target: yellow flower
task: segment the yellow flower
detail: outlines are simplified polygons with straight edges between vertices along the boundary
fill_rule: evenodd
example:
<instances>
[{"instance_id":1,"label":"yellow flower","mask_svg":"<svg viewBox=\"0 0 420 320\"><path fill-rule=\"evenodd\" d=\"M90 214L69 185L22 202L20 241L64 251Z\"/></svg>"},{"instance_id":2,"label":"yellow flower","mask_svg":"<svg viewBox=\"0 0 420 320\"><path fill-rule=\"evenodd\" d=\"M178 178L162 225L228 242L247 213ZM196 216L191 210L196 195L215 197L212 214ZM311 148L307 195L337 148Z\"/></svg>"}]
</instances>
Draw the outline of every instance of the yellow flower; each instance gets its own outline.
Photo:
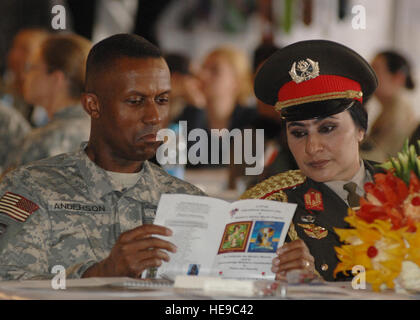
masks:
<instances>
[{"instance_id":1,"label":"yellow flower","mask_svg":"<svg viewBox=\"0 0 420 320\"><path fill-rule=\"evenodd\" d=\"M344 219L355 229L335 229L344 245L335 248L340 262L334 271L334 276L339 272L345 272L351 270L356 265L360 265L364 267L366 271L366 281L371 284L373 289L378 291L382 284L386 284L390 288L394 287L393 281L399 274L401 270L401 266L407 251L401 230L391 230L392 226L391 222L386 220L376 220L372 223L368 223L356 216L354 212L350 210L348 216Z\"/></svg>"},{"instance_id":2,"label":"yellow flower","mask_svg":"<svg viewBox=\"0 0 420 320\"><path fill-rule=\"evenodd\" d=\"M406 240L407 244L407 255L406 260L409 260L415 263L419 266L420 266L420 223L416 223L416 232L410 232L402 231L403 235L403 238Z\"/></svg>"}]
</instances>

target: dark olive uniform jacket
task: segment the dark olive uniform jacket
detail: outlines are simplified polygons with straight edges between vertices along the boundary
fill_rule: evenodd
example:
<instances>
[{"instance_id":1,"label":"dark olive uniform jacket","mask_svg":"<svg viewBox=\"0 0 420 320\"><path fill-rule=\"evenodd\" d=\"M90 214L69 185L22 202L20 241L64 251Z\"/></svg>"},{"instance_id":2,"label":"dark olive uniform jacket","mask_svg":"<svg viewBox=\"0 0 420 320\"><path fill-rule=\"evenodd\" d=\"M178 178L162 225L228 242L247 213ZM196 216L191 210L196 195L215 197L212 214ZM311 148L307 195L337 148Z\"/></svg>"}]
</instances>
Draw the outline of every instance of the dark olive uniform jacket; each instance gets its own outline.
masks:
<instances>
[{"instance_id":1,"label":"dark olive uniform jacket","mask_svg":"<svg viewBox=\"0 0 420 320\"><path fill-rule=\"evenodd\" d=\"M301 239L305 242L315 260L315 267L319 274L327 281L337 281L350 280L352 276L347 277L340 273L334 278L333 273L335 268L339 261L333 248L341 245L338 235L335 233L334 228L350 228L349 224L343 220L348 214L348 205L333 191L324 183L316 182L305 176L298 170L291 170L271 177L246 191L241 197L241 199L257 198L271 200L293 203L297 203L297 208L290 227L286 241L290 241ZM365 167L372 176L378 172L382 172L382 170L374 167L372 163L364 161Z\"/></svg>"}]
</instances>

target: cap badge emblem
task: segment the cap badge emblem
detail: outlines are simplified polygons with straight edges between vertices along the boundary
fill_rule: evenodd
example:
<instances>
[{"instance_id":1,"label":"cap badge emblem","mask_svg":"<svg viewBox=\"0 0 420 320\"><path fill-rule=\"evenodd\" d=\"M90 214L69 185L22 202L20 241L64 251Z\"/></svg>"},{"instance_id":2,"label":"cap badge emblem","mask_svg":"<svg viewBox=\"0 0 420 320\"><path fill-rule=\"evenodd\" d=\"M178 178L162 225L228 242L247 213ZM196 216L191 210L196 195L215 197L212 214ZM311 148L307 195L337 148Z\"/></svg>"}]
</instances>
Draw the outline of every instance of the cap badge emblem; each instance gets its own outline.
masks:
<instances>
[{"instance_id":1,"label":"cap badge emblem","mask_svg":"<svg viewBox=\"0 0 420 320\"><path fill-rule=\"evenodd\" d=\"M301 60L296 63L297 62L294 62L291 69L289 73L291 77L294 82L299 83L315 78L319 76L319 66L318 62L316 62L308 58L305 60Z\"/></svg>"}]
</instances>

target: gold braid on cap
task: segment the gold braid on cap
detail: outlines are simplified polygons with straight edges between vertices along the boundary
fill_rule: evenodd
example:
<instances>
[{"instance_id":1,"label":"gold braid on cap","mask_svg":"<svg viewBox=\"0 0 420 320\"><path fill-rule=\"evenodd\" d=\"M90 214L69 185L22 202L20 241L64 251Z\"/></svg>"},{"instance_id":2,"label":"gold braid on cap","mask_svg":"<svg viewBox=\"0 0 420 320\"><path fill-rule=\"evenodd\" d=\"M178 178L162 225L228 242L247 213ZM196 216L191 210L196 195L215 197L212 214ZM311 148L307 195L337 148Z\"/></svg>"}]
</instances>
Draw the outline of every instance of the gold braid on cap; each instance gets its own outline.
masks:
<instances>
[{"instance_id":1,"label":"gold braid on cap","mask_svg":"<svg viewBox=\"0 0 420 320\"><path fill-rule=\"evenodd\" d=\"M275 105L275 111L280 112L284 108L296 105L312 102L322 101L336 99L359 99L363 97L363 93L360 91L350 90L342 92L332 92L315 95L302 97L283 101L278 101Z\"/></svg>"}]
</instances>

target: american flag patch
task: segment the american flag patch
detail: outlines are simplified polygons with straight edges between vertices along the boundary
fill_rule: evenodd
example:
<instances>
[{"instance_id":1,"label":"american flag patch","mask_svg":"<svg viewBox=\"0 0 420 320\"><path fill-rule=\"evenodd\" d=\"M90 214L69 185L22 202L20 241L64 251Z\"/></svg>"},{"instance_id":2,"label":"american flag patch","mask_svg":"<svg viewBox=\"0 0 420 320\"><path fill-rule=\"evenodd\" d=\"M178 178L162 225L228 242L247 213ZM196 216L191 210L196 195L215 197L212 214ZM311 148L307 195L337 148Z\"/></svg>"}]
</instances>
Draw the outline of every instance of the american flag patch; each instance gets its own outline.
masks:
<instances>
[{"instance_id":1,"label":"american flag patch","mask_svg":"<svg viewBox=\"0 0 420 320\"><path fill-rule=\"evenodd\" d=\"M17 221L21 222L25 222L29 216L39 208L39 206L33 202L19 195L10 192L6 192L0 200L0 213L5 214Z\"/></svg>"}]
</instances>

